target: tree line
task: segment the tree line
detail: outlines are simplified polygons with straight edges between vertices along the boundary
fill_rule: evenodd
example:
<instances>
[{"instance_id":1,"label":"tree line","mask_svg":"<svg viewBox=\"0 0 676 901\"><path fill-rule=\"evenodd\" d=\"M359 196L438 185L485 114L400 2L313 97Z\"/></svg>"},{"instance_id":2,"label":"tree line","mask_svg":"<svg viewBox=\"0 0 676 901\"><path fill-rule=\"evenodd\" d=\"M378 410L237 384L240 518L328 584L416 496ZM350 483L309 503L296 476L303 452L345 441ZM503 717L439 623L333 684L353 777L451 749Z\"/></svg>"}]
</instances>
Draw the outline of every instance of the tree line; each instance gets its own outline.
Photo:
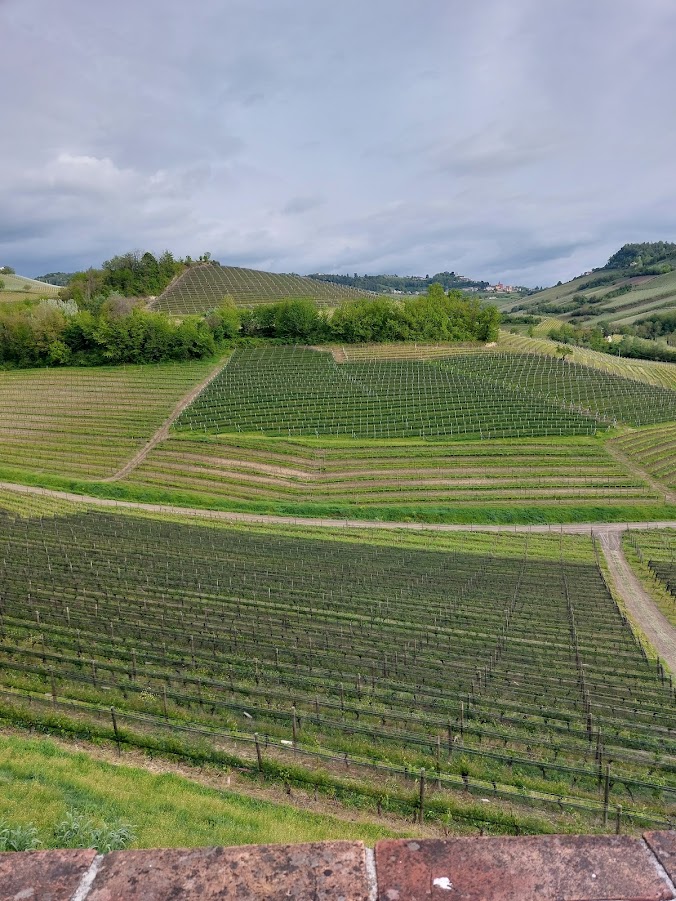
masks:
<instances>
[{"instance_id":1,"label":"tree line","mask_svg":"<svg viewBox=\"0 0 676 901\"><path fill-rule=\"evenodd\" d=\"M496 341L501 317L495 306L482 306L476 299L467 299L459 292L445 292L441 286L432 285L426 295L398 301L385 298L343 303L331 315L309 299L288 300L240 311L228 297L218 308L203 316L171 317L164 313L147 311L139 302L116 294L42 301L37 306L0 312L0 367L16 367L131 364L189 360L212 356L232 343L347 343L415 340L424 341Z\"/></svg>"}]
</instances>

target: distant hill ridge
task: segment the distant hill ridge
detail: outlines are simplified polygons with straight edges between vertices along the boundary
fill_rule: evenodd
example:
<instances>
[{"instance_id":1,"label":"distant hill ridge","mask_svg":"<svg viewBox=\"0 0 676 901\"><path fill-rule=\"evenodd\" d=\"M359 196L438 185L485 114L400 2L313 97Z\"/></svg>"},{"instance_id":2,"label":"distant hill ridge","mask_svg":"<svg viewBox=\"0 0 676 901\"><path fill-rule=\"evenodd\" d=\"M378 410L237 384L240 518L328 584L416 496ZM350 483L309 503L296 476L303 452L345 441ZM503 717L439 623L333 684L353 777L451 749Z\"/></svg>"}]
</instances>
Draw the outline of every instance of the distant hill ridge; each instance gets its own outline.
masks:
<instances>
[{"instance_id":1,"label":"distant hill ridge","mask_svg":"<svg viewBox=\"0 0 676 901\"><path fill-rule=\"evenodd\" d=\"M151 308L177 314L185 314L207 312L229 297L239 306L252 306L286 299L309 298L324 306L334 306L346 300L374 296L372 293L292 274L281 274L233 266L223 266L213 261L191 266L174 280L161 295L151 302Z\"/></svg>"},{"instance_id":2,"label":"distant hill ridge","mask_svg":"<svg viewBox=\"0 0 676 901\"><path fill-rule=\"evenodd\" d=\"M610 257L605 265L585 273L569 281L538 292L525 299L503 306L503 312L521 312L559 318L579 325L592 326L602 322L618 326L629 325L650 315L676 312L676 243L661 242L627 243Z\"/></svg>"}]
</instances>

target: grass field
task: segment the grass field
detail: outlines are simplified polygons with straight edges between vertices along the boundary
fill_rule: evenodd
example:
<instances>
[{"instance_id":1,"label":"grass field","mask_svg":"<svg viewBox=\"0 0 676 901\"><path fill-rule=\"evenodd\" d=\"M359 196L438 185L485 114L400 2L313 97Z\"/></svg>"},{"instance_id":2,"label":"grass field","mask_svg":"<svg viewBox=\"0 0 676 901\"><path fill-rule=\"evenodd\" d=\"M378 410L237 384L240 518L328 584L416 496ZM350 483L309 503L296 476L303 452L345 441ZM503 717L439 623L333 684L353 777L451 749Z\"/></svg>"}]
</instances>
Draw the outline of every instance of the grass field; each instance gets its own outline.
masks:
<instances>
[{"instance_id":1,"label":"grass field","mask_svg":"<svg viewBox=\"0 0 676 901\"><path fill-rule=\"evenodd\" d=\"M93 821L95 826L114 828L122 823L131 825L134 837L127 847L190 847L263 843L290 843L336 839L360 839L369 842L400 833L397 828L363 822L344 822L325 813L320 814L206 785L174 773L156 773L143 768L143 759L138 760L138 766L120 765L95 759L84 751L72 751L48 738L30 738L0 733L0 820L16 826L35 826L40 847L62 847L64 842L55 836L55 829L71 812ZM202 780L224 785L226 780L223 770L214 771ZM416 827L408 827L407 834L416 834Z\"/></svg>"},{"instance_id":2,"label":"grass field","mask_svg":"<svg viewBox=\"0 0 676 901\"><path fill-rule=\"evenodd\" d=\"M59 295L60 287L51 285L32 279L16 275L0 274L0 279L3 283L4 287L0 292L0 301L10 299L4 295L17 295L18 298L24 298L31 295L38 297L54 297Z\"/></svg>"},{"instance_id":3,"label":"grass field","mask_svg":"<svg viewBox=\"0 0 676 901\"><path fill-rule=\"evenodd\" d=\"M299 276L273 273L230 266L222 266L210 263L190 267L165 290L163 294L151 303L151 308L179 315L206 312L221 304L227 296L239 306L246 307L288 299L310 298L323 306L334 307L343 301L372 295L339 285Z\"/></svg>"},{"instance_id":4,"label":"grass field","mask_svg":"<svg viewBox=\"0 0 676 901\"><path fill-rule=\"evenodd\" d=\"M311 531L192 525L157 518L87 512L53 516L47 518L4 516L1 521L3 622L0 712L4 720L108 740L200 761L262 771L268 781L312 789L349 805L411 816L419 794L413 775L423 767L429 775L428 820L464 830L479 825L496 832L601 829L605 762L611 762L610 805L622 804L624 829L669 822L676 814L673 781L676 770L676 723L673 696L645 656L604 584L590 539L519 535L369 536L315 537ZM260 734L261 762L257 762L252 732Z\"/></svg>"},{"instance_id":5,"label":"grass field","mask_svg":"<svg viewBox=\"0 0 676 901\"><path fill-rule=\"evenodd\" d=\"M0 466L35 474L44 473L95 479L111 475L146 441L161 424L181 397L202 380L215 365L214 360L194 363L139 366L21 370L0 372Z\"/></svg>"}]
</instances>

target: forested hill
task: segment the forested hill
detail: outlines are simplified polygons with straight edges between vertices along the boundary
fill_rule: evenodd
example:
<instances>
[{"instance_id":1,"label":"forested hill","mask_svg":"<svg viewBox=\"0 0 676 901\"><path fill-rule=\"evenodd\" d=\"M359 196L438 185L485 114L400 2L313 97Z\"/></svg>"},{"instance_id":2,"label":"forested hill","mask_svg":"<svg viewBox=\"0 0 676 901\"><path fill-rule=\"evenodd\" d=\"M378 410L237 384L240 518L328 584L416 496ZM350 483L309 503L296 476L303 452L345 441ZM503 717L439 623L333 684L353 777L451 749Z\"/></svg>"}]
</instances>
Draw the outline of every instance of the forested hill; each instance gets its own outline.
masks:
<instances>
[{"instance_id":1,"label":"forested hill","mask_svg":"<svg viewBox=\"0 0 676 901\"><path fill-rule=\"evenodd\" d=\"M317 280L377 293L390 293L394 292L411 293L423 293L431 285L435 283L441 284L445 290L475 288L479 290L485 289L491 284L487 281L479 281L460 276L453 272L446 271L437 273L431 276L367 275L359 276L355 272L353 276L345 275L318 273L311 274L307 277Z\"/></svg>"}]
</instances>

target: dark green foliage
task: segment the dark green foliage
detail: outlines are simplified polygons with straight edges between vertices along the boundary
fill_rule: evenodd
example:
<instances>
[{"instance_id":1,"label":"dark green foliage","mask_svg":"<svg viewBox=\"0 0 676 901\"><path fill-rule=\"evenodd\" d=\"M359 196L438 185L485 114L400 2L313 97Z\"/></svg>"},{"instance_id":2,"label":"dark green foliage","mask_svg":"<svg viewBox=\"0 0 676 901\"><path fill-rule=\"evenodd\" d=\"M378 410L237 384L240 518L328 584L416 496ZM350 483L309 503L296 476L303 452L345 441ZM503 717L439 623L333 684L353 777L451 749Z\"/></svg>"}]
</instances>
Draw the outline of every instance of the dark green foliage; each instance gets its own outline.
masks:
<instances>
[{"instance_id":1,"label":"dark green foliage","mask_svg":"<svg viewBox=\"0 0 676 901\"><path fill-rule=\"evenodd\" d=\"M620 269L629 267L643 271L648 267L659 263L676 254L676 243L660 241L656 242L630 243L623 245L617 252L610 257L604 268L609 269ZM670 267L661 271L669 271Z\"/></svg>"},{"instance_id":2,"label":"dark green foliage","mask_svg":"<svg viewBox=\"0 0 676 901\"><path fill-rule=\"evenodd\" d=\"M665 339L669 343L673 343L676 339L676 312L666 312L668 313L654 314L637 320L632 324L627 326L623 326L621 330L623 334L630 335L641 338L654 340L660 338Z\"/></svg>"},{"instance_id":3,"label":"dark green foliage","mask_svg":"<svg viewBox=\"0 0 676 901\"><path fill-rule=\"evenodd\" d=\"M286 300L277 303L260 305L242 314L242 334L248 336L279 339L283 342L295 343L316 342L326 340L331 336L325 315L320 313L315 301L305 298Z\"/></svg>"},{"instance_id":4,"label":"dark green foliage","mask_svg":"<svg viewBox=\"0 0 676 901\"><path fill-rule=\"evenodd\" d=\"M204 319L189 317L178 323L161 313L151 313L138 308L118 314L109 308L95 313L85 310L71 316L49 305L35 308L0 313L0 365L14 367L148 363L197 359L214 354L225 330L220 320L212 326Z\"/></svg>"},{"instance_id":5,"label":"dark green foliage","mask_svg":"<svg viewBox=\"0 0 676 901\"><path fill-rule=\"evenodd\" d=\"M44 275L35 277L35 280L54 285L65 287L73 277L75 273L55 272L53 273L48 273Z\"/></svg>"},{"instance_id":6,"label":"dark green foliage","mask_svg":"<svg viewBox=\"0 0 676 901\"><path fill-rule=\"evenodd\" d=\"M493 341L497 339L500 321L500 312L493 306L482 307L476 299L468 299L459 291L450 291L446 295L440 283L429 286L428 294L405 299L402 303L385 298L341 304L329 322L334 339L347 343L418 340L423 341Z\"/></svg>"},{"instance_id":7,"label":"dark green foliage","mask_svg":"<svg viewBox=\"0 0 676 901\"><path fill-rule=\"evenodd\" d=\"M180 273L186 265L183 261L175 260L170 251L166 251L157 259L149 252L141 253L133 251L112 258L104 263L102 269L89 269L85 272L79 272L72 275L61 293L61 297L74 299L81 308L91 308L92 301L99 295L104 297L114 292L129 297L157 296L163 291L176 275Z\"/></svg>"},{"instance_id":8,"label":"dark green foliage","mask_svg":"<svg viewBox=\"0 0 676 901\"><path fill-rule=\"evenodd\" d=\"M444 271L431 276L366 275L358 276L355 272L354 276L315 273L308 277L318 280L369 291L376 293L390 293L395 291L409 294L424 292L433 283L440 283L446 290L468 288L476 288L483 290L489 286L489 282L466 279L453 272Z\"/></svg>"}]
</instances>

